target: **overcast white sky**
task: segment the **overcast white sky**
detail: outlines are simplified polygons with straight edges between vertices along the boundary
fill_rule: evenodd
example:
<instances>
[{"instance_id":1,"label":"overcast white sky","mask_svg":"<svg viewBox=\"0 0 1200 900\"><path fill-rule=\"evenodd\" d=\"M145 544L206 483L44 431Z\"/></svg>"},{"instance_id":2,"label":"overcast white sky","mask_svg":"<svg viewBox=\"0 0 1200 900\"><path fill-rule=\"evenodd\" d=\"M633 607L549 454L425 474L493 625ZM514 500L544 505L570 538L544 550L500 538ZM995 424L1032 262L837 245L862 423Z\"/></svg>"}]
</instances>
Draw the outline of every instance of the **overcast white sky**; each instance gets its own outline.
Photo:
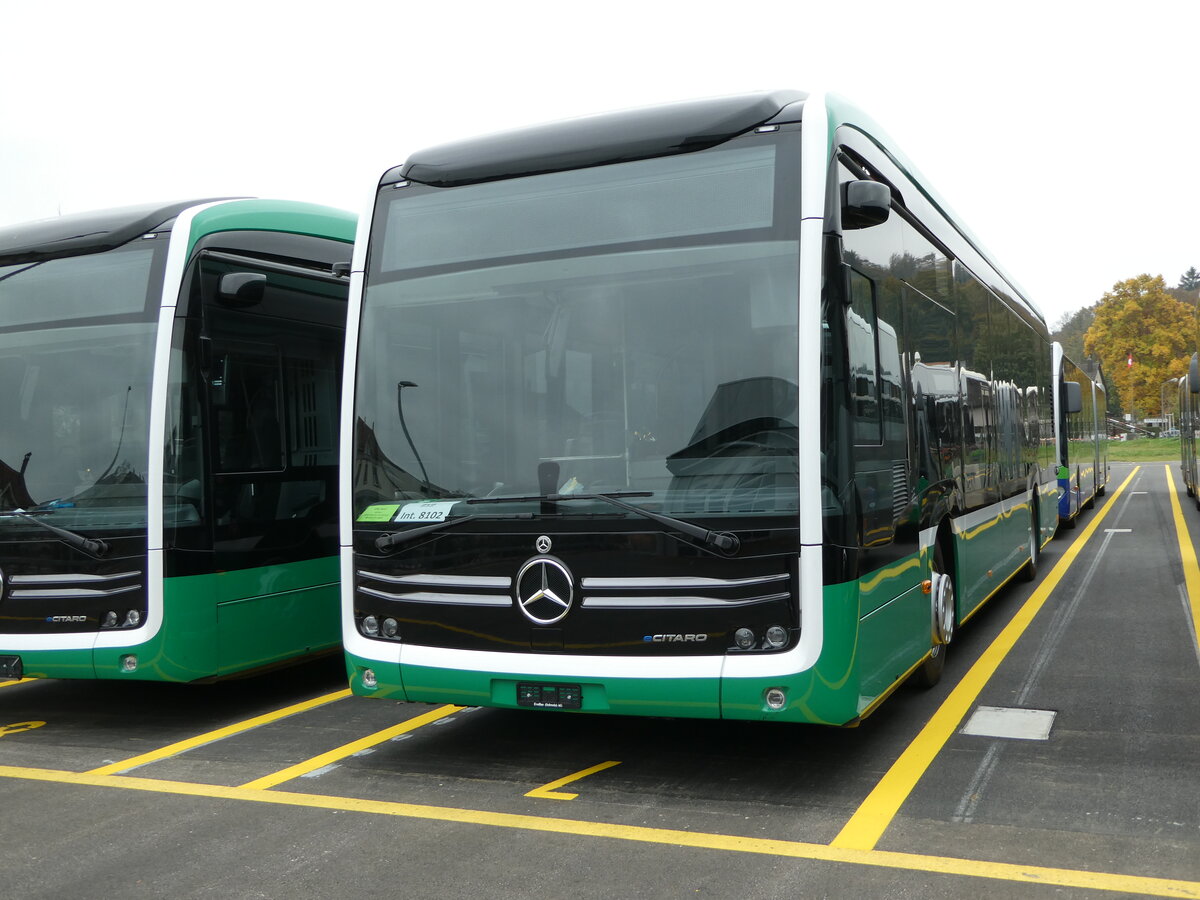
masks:
<instances>
[{"instance_id":1,"label":"overcast white sky","mask_svg":"<svg viewBox=\"0 0 1200 900\"><path fill-rule=\"evenodd\" d=\"M1186 0L1126 2L837 2L628 2L333 2L119 2L40 2L4 5L0 42L0 224L131 203L210 196L248 195L309 200L362 211L379 175L417 149L464 137L595 112L760 89L828 90L854 101L880 123L1054 324L1064 314L1095 302L1116 282L1143 273L1162 274L1170 287L1189 266L1200 266L1200 179L1194 174L1200 149L1200 4Z\"/></svg>"}]
</instances>

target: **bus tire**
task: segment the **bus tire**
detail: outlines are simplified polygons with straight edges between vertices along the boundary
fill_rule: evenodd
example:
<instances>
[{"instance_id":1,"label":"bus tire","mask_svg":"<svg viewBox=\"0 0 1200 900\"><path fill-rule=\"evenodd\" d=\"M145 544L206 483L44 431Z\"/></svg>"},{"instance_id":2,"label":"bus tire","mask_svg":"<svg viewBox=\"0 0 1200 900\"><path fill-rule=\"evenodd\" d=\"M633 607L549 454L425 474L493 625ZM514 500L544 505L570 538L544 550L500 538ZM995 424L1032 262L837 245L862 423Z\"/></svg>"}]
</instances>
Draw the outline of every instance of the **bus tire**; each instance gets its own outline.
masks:
<instances>
[{"instance_id":1,"label":"bus tire","mask_svg":"<svg viewBox=\"0 0 1200 900\"><path fill-rule=\"evenodd\" d=\"M1040 557L1040 536L1038 506L1036 499L1031 504L1030 520L1028 537L1029 541L1029 557L1021 570L1021 579L1030 583L1036 579L1038 572L1038 565Z\"/></svg>"},{"instance_id":2,"label":"bus tire","mask_svg":"<svg viewBox=\"0 0 1200 900\"><path fill-rule=\"evenodd\" d=\"M956 624L955 595L955 580L953 570L947 561L949 555L945 548L945 541L940 535L934 547L934 556L931 568L931 649L928 657L914 673L914 681L920 687L931 688L941 680L948 648L952 641Z\"/></svg>"}]
</instances>

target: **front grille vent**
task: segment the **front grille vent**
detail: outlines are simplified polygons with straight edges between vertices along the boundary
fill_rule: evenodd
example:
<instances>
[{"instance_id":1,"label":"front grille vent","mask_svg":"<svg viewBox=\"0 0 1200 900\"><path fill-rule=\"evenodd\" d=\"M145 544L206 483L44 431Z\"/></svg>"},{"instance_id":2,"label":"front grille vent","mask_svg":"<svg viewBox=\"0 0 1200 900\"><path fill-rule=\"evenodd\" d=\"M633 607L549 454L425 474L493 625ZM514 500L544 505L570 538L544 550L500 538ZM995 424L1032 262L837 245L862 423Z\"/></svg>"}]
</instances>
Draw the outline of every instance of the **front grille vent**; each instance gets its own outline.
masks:
<instances>
[{"instance_id":1,"label":"front grille vent","mask_svg":"<svg viewBox=\"0 0 1200 900\"><path fill-rule=\"evenodd\" d=\"M511 597L512 579L508 577L480 576L461 576L426 574L391 575L361 569L356 572L361 581L358 589L360 593L392 601L417 603L491 607L511 607L513 602Z\"/></svg>"},{"instance_id":2,"label":"front grille vent","mask_svg":"<svg viewBox=\"0 0 1200 900\"><path fill-rule=\"evenodd\" d=\"M75 600L114 597L141 590L143 574L140 570L106 575L69 573L59 574L11 575L9 596L13 599L40 600Z\"/></svg>"},{"instance_id":3,"label":"front grille vent","mask_svg":"<svg viewBox=\"0 0 1200 900\"><path fill-rule=\"evenodd\" d=\"M631 577L590 577L582 579L583 607L591 609L655 610L708 609L729 609L790 599L791 595L790 575L785 572L758 576L730 579L682 576L645 578Z\"/></svg>"}]
</instances>

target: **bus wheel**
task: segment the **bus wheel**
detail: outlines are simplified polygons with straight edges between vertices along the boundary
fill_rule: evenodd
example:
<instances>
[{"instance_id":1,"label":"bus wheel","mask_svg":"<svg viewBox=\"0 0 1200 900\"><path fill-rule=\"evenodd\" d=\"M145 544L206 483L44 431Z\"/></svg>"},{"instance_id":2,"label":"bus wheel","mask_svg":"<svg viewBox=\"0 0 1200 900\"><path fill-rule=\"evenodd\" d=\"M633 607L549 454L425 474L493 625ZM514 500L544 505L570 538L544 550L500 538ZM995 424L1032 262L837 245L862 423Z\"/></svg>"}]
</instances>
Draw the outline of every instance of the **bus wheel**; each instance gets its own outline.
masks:
<instances>
[{"instance_id":1,"label":"bus wheel","mask_svg":"<svg viewBox=\"0 0 1200 900\"><path fill-rule=\"evenodd\" d=\"M954 581L953 574L946 562L946 554L942 540L938 540L934 549L934 557L931 569L931 649L929 657L914 674L915 681L920 686L929 688L938 683L944 669L947 650L953 638L956 619Z\"/></svg>"},{"instance_id":2,"label":"bus wheel","mask_svg":"<svg viewBox=\"0 0 1200 900\"><path fill-rule=\"evenodd\" d=\"M1031 582L1036 579L1038 571L1038 564L1040 556L1040 533L1038 525L1039 520L1036 500L1031 506L1031 511L1028 537L1029 541L1029 558L1021 571L1022 580Z\"/></svg>"}]
</instances>

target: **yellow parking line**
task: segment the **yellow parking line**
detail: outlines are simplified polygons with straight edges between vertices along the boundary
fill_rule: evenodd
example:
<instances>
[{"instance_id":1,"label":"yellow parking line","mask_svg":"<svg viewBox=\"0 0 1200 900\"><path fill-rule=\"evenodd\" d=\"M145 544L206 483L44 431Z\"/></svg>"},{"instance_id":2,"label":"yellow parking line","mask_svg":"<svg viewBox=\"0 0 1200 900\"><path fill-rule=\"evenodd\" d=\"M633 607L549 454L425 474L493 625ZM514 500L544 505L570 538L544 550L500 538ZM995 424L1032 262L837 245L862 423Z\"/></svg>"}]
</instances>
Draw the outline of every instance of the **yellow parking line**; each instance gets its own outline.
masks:
<instances>
[{"instance_id":1,"label":"yellow parking line","mask_svg":"<svg viewBox=\"0 0 1200 900\"><path fill-rule=\"evenodd\" d=\"M21 678L23 679L5 680L0 682L0 688L16 685L36 680L31 678Z\"/></svg>"},{"instance_id":2,"label":"yellow parking line","mask_svg":"<svg viewBox=\"0 0 1200 900\"><path fill-rule=\"evenodd\" d=\"M0 778L7 778L142 791L173 795L256 802L295 807L353 812L673 846L755 854L816 861L999 880L1008 882L1047 885L1176 898L1200 898L1200 881L1181 880L886 851L841 848L819 844L515 814L279 791L270 791L134 777L4 766L0 766Z\"/></svg>"},{"instance_id":3,"label":"yellow parking line","mask_svg":"<svg viewBox=\"0 0 1200 900\"><path fill-rule=\"evenodd\" d=\"M607 761L554 781L543 786L527 792L525 796L545 799L570 800L577 798L578 794L567 792L560 792L556 789L579 780L587 776L620 764L620 761Z\"/></svg>"},{"instance_id":4,"label":"yellow parking line","mask_svg":"<svg viewBox=\"0 0 1200 900\"><path fill-rule=\"evenodd\" d=\"M830 845L847 849L872 850L920 779L975 703L980 693L1020 637L1032 621L1121 494L1140 470L1140 466L1135 468L1067 550L1012 619L951 692L943 703L866 798Z\"/></svg>"},{"instance_id":5,"label":"yellow parking line","mask_svg":"<svg viewBox=\"0 0 1200 900\"><path fill-rule=\"evenodd\" d=\"M430 711L378 732L277 772L244 784L241 788L262 790L270 788L289 780L297 778L358 752L446 717L465 708L460 706L448 705Z\"/></svg>"},{"instance_id":6,"label":"yellow parking line","mask_svg":"<svg viewBox=\"0 0 1200 900\"><path fill-rule=\"evenodd\" d=\"M1192 632L1200 649L1200 568L1182 510L1181 504L1174 483L1169 464L1165 469L1173 515L1182 562L1186 590L1192 617Z\"/></svg>"},{"instance_id":7,"label":"yellow parking line","mask_svg":"<svg viewBox=\"0 0 1200 900\"><path fill-rule=\"evenodd\" d=\"M172 744L151 752L90 770L89 775L112 775L173 756L189 750L317 707L350 696L350 689L342 690L327 694Z\"/></svg>"}]
</instances>

